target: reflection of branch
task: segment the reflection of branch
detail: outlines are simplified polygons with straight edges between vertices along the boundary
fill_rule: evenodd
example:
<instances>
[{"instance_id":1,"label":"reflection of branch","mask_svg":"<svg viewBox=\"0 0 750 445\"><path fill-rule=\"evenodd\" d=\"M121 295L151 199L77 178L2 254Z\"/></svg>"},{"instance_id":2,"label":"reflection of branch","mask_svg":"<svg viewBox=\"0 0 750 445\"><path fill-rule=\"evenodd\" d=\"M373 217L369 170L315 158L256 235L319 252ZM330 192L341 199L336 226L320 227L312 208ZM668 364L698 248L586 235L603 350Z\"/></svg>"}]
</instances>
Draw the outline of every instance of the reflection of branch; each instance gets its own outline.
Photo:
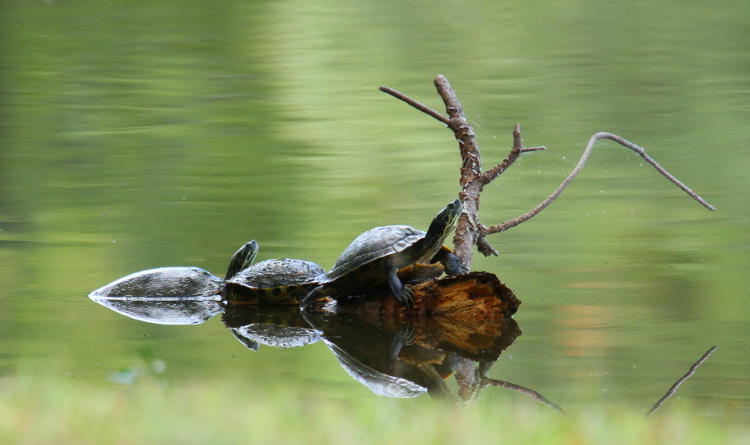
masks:
<instances>
[{"instance_id":1,"label":"reflection of branch","mask_svg":"<svg viewBox=\"0 0 750 445\"><path fill-rule=\"evenodd\" d=\"M440 397L448 401L454 405L459 406L461 401L458 396L454 394L448 387L445 381L438 373L432 364L419 364L417 367L428 380L432 384L428 386L428 391L431 396Z\"/></svg>"},{"instance_id":2,"label":"reflection of branch","mask_svg":"<svg viewBox=\"0 0 750 445\"><path fill-rule=\"evenodd\" d=\"M697 360L690 368L686 374L679 378L657 402L653 406L646 414L647 418L660 408L663 403L674 395L681 384L689 378L696 372L698 367L709 358L709 357L718 347L713 346L704 353L702 357Z\"/></svg>"},{"instance_id":3,"label":"reflection of branch","mask_svg":"<svg viewBox=\"0 0 750 445\"><path fill-rule=\"evenodd\" d=\"M479 386L477 381L479 376L477 371L474 366L474 361L461 357L457 357L457 361L453 368L455 380L459 388L459 395L465 402L473 398Z\"/></svg>"},{"instance_id":4,"label":"reflection of branch","mask_svg":"<svg viewBox=\"0 0 750 445\"><path fill-rule=\"evenodd\" d=\"M481 387L483 388L489 385L501 387L513 390L522 393L544 404L553 408L562 414L566 415L565 411L561 407L547 399L539 393L531 389L505 381L488 378L483 378L481 382Z\"/></svg>"}]
</instances>

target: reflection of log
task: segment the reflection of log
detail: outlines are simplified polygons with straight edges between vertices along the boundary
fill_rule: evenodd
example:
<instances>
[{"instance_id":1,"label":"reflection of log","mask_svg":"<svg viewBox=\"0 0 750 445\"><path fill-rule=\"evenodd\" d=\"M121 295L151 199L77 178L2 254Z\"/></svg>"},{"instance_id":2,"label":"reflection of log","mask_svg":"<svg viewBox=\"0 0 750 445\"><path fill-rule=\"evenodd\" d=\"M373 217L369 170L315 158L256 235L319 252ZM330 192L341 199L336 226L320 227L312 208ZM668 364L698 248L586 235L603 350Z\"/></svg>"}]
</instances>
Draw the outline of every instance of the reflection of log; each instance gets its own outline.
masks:
<instances>
[{"instance_id":1,"label":"reflection of log","mask_svg":"<svg viewBox=\"0 0 750 445\"><path fill-rule=\"evenodd\" d=\"M364 300L352 300L338 305L337 314L353 315L362 320L394 332L401 330L408 326L414 333L413 343L426 348L454 352L460 356L476 360L493 360L522 333L511 316L517 309L520 303L511 290L502 284L494 274L482 272L473 272L465 275L423 282L412 286L414 305L408 309L390 294Z\"/></svg>"}]
</instances>

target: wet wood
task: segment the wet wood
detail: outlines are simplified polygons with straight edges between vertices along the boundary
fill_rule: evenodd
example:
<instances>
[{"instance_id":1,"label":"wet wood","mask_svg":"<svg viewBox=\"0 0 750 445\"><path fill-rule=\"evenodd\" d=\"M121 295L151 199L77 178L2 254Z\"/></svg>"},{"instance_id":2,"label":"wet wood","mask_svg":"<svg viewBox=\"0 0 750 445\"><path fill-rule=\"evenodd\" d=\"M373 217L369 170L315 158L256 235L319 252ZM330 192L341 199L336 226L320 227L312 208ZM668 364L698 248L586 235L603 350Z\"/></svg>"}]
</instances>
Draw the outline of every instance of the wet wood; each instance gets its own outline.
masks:
<instances>
[{"instance_id":1,"label":"wet wood","mask_svg":"<svg viewBox=\"0 0 750 445\"><path fill-rule=\"evenodd\" d=\"M499 281L494 274L483 272L473 272L468 274L440 279L432 279L412 286L414 304L407 308L392 295L386 294L370 298L350 301L339 305L338 311L364 316L375 316L396 319L408 317L414 319L433 316L449 317L455 320L468 320L474 323L484 320L502 319L515 313L520 303L511 290Z\"/></svg>"},{"instance_id":2,"label":"wet wood","mask_svg":"<svg viewBox=\"0 0 750 445\"><path fill-rule=\"evenodd\" d=\"M350 315L366 323L379 326L388 331L394 332L407 330L413 332L411 343L427 349L454 352L460 356L478 360L493 360L522 333L511 316L518 309L520 302L509 288L502 284L494 274L483 272L473 272L464 275L426 281L412 286L414 301L413 307L406 307L390 294L386 294L337 304L337 315Z\"/></svg>"}]
</instances>

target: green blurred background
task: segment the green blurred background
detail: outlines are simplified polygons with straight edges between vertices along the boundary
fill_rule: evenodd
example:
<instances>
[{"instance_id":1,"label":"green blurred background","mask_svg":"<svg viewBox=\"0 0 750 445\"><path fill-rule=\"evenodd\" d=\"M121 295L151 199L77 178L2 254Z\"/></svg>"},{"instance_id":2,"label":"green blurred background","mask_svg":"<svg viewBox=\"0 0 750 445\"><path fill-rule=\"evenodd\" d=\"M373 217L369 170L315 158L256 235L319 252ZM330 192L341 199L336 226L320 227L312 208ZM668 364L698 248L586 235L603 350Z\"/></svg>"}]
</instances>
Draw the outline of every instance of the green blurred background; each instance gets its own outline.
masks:
<instances>
[{"instance_id":1,"label":"green blurred background","mask_svg":"<svg viewBox=\"0 0 750 445\"><path fill-rule=\"evenodd\" d=\"M249 395L257 385L279 381L302 399L312 394L366 404L376 396L349 377L321 343L295 350L246 351L216 319L199 326L175 327L144 324L113 313L85 298L90 291L131 272L161 266L193 265L221 275L233 250L251 238L261 242L260 258L294 257L315 261L327 269L356 234L376 225L409 224L425 230L432 216L458 193L459 155L452 134L432 119L377 91L379 85L388 85L441 110L431 79L441 72L452 82L477 133L486 169L501 161L510 148L512 125L521 122L526 146L547 145L548 152L527 154L482 194L480 218L489 225L525 212L547 196L574 165L591 133L608 130L646 147L660 163L719 208L710 214L660 177L631 152L604 141L583 172L558 201L531 221L490 239L502 256L474 259L474 269L495 272L524 301L516 317L523 333L490 374L535 389L568 410L594 403L648 407L712 344L720 349L679 392L682 398L743 411L750 409L748 266L750 262L750 175L750 35L748 2L495 2L237 1L2 1L0 25L0 376L53 376L114 388L112 373L157 360L165 366L159 378L174 385L201 380L209 386L242 375ZM505 392L488 390L485 398L509 397Z\"/></svg>"}]
</instances>

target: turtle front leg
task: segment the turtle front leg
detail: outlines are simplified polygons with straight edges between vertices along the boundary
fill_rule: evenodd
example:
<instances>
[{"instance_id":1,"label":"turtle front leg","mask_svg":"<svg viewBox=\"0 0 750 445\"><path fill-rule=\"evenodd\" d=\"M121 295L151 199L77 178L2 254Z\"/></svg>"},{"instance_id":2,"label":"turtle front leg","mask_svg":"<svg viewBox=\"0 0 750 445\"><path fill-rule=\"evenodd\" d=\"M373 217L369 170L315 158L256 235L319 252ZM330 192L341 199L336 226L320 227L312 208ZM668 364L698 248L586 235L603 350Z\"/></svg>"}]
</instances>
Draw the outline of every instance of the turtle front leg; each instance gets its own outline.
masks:
<instances>
[{"instance_id":1,"label":"turtle front leg","mask_svg":"<svg viewBox=\"0 0 750 445\"><path fill-rule=\"evenodd\" d=\"M306 309L312 305L317 299L321 297L323 287L322 285L318 285L305 295L301 300L300 305L300 309Z\"/></svg>"},{"instance_id":2,"label":"turtle front leg","mask_svg":"<svg viewBox=\"0 0 750 445\"><path fill-rule=\"evenodd\" d=\"M446 274L450 276L460 275L468 273L469 269L462 265L457 256L447 247L443 246L433 258L432 263L439 262L445 267Z\"/></svg>"},{"instance_id":3,"label":"turtle front leg","mask_svg":"<svg viewBox=\"0 0 750 445\"><path fill-rule=\"evenodd\" d=\"M398 269L392 267L388 277L388 283L390 290L397 300L407 307L411 307L413 303L413 293L411 289L403 284L397 275Z\"/></svg>"}]
</instances>

